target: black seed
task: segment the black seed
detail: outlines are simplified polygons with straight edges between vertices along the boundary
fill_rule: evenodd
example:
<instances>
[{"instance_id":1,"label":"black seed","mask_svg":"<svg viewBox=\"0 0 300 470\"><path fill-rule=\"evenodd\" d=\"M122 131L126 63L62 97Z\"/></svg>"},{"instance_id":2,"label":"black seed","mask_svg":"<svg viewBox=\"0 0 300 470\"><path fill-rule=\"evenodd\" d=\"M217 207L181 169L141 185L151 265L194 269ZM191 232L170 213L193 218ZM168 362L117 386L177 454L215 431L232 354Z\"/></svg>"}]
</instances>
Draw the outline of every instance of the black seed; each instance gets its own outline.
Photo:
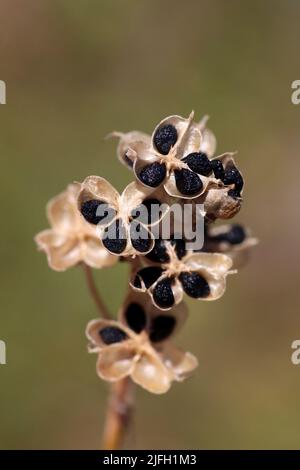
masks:
<instances>
[{"instance_id":1,"label":"black seed","mask_svg":"<svg viewBox=\"0 0 300 470\"><path fill-rule=\"evenodd\" d=\"M175 251L178 258L179 259L181 260L186 254L186 244L184 240L180 239L174 239L170 242L175 246Z\"/></svg>"},{"instance_id":2,"label":"black seed","mask_svg":"<svg viewBox=\"0 0 300 470\"><path fill-rule=\"evenodd\" d=\"M201 298L208 297L210 293L210 288L207 282L204 277L195 272L182 272L179 277L179 279L181 282L185 293L191 297L196 298Z\"/></svg>"},{"instance_id":3,"label":"black seed","mask_svg":"<svg viewBox=\"0 0 300 470\"><path fill-rule=\"evenodd\" d=\"M81 213L87 222L96 225L109 215L113 210L114 213L113 209L108 206L108 204L103 201L98 200L94 199L95 200L89 200L84 202L81 206ZM104 214L102 215L97 215L97 211L100 205L104 207L101 207L101 214Z\"/></svg>"},{"instance_id":4,"label":"black seed","mask_svg":"<svg viewBox=\"0 0 300 470\"><path fill-rule=\"evenodd\" d=\"M138 176L141 182L148 186L152 187L156 187L160 185L163 181L165 179L166 173L166 168L165 164L161 164L157 162L148 165L144 167L141 171Z\"/></svg>"},{"instance_id":5,"label":"black seed","mask_svg":"<svg viewBox=\"0 0 300 470\"><path fill-rule=\"evenodd\" d=\"M117 327L113 327L109 326L104 328L99 331L99 334L103 342L108 345L126 340L128 338L125 332L119 328Z\"/></svg>"},{"instance_id":6,"label":"black seed","mask_svg":"<svg viewBox=\"0 0 300 470\"><path fill-rule=\"evenodd\" d=\"M232 245L240 244L241 243L245 240L246 236L246 234L244 228L240 225L236 224L231 226L229 231L215 236L211 238L213 238L213 240L220 241L225 241L231 244Z\"/></svg>"},{"instance_id":7,"label":"black seed","mask_svg":"<svg viewBox=\"0 0 300 470\"><path fill-rule=\"evenodd\" d=\"M217 179L221 179L221 181L224 177L224 169L222 163L219 159L214 159L216 160L212 160L211 163L215 178Z\"/></svg>"},{"instance_id":8,"label":"black seed","mask_svg":"<svg viewBox=\"0 0 300 470\"><path fill-rule=\"evenodd\" d=\"M124 155L124 159L126 163L128 166L128 167L132 168L133 166L133 161L128 157L126 153Z\"/></svg>"},{"instance_id":9,"label":"black seed","mask_svg":"<svg viewBox=\"0 0 300 470\"><path fill-rule=\"evenodd\" d=\"M151 325L149 337L151 342L158 342L162 341L166 339L171 335L174 330L176 323L175 317L171 316L164 315L160 315L156 317L154 317L154 318Z\"/></svg>"},{"instance_id":10,"label":"black seed","mask_svg":"<svg viewBox=\"0 0 300 470\"><path fill-rule=\"evenodd\" d=\"M172 280L169 278L165 278L157 283L153 292L153 297L156 304L161 308L169 308L173 306L175 301L172 289Z\"/></svg>"},{"instance_id":11,"label":"black seed","mask_svg":"<svg viewBox=\"0 0 300 470\"><path fill-rule=\"evenodd\" d=\"M198 153L192 153L187 156L188 157L183 158L183 161L188 165L191 170L199 174L206 176L210 175L212 171L212 166L210 161L205 153L200 152Z\"/></svg>"},{"instance_id":12,"label":"black seed","mask_svg":"<svg viewBox=\"0 0 300 470\"><path fill-rule=\"evenodd\" d=\"M183 169L179 170L174 170L177 189L184 195L191 196L196 194L201 191L203 185L201 180L197 174L187 169Z\"/></svg>"},{"instance_id":13,"label":"black seed","mask_svg":"<svg viewBox=\"0 0 300 470\"><path fill-rule=\"evenodd\" d=\"M121 254L125 249L127 245L126 232L124 227L120 219L118 219L104 230L104 234L102 240L103 244L107 249L113 253L117 254Z\"/></svg>"},{"instance_id":14,"label":"black seed","mask_svg":"<svg viewBox=\"0 0 300 470\"><path fill-rule=\"evenodd\" d=\"M169 124L169 125L162 126L158 128L154 136L154 143L157 149L161 154L166 155L168 154L170 150L175 144L177 140L177 133L176 129L173 125Z\"/></svg>"},{"instance_id":15,"label":"black seed","mask_svg":"<svg viewBox=\"0 0 300 470\"><path fill-rule=\"evenodd\" d=\"M133 302L128 305L125 314L126 321L128 326L134 331L137 333L139 333L145 328L146 324L146 315L144 310L140 304Z\"/></svg>"},{"instance_id":16,"label":"black seed","mask_svg":"<svg viewBox=\"0 0 300 470\"><path fill-rule=\"evenodd\" d=\"M166 263L170 260L166 249L165 242L164 240L160 239L156 239L155 242L153 249L145 256L149 259L154 262L161 263Z\"/></svg>"},{"instance_id":17,"label":"black seed","mask_svg":"<svg viewBox=\"0 0 300 470\"><path fill-rule=\"evenodd\" d=\"M134 221L130 224L130 236L132 245L134 249L142 253L147 252L151 248L152 240L148 231L141 224Z\"/></svg>"},{"instance_id":18,"label":"black seed","mask_svg":"<svg viewBox=\"0 0 300 470\"><path fill-rule=\"evenodd\" d=\"M132 211L131 217L134 219L138 219L141 223L148 224L152 223L157 220L157 217L153 217L157 214L155 213L157 212L159 216L159 207L161 203L158 199L152 198L150 198L143 201L142 204Z\"/></svg>"},{"instance_id":19,"label":"black seed","mask_svg":"<svg viewBox=\"0 0 300 470\"><path fill-rule=\"evenodd\" d=\"M232 197L233 199L237 199L241 197L240 191L238 191L234 189L230 189L228 192L228 196Z\"/></svg>"},{"instance_id":20,"label":"black seed","mask_svg":"<svg viewBox=\"0 0 300 470\"><path fill-rule=\"evenodd\" d=\"M226 169L225 172L224 176L222 180L225 185L230 185L234 183L235 187L234 189L240 192L242 189L244 184L243 179L240 173L237 168L233 167Z\"/></svg>"},{"instance_id":21,"label":"black seed","mask_svg":"<svg viewBox=\"0 0 300 470\"><path fill-rule=\"evenodd\" d=\"M159 267L155 267L151 266L152 267L145 267L138 271L137 276L138 276L142 279L144 283L146 288L149 288L161 275L163 270ZM135 280L134 283L135 287L139 287L135 285Z\"/></svg>"}]
</instances>

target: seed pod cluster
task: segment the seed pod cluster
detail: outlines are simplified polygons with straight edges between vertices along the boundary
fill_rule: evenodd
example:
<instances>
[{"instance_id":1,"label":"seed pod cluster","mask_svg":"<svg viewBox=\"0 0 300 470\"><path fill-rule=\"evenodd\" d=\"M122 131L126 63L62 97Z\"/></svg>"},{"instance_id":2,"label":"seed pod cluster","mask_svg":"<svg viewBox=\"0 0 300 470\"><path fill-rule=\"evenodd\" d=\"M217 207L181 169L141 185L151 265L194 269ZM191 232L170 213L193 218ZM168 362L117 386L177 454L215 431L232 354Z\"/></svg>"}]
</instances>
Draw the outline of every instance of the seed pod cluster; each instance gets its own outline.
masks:
<instances>
[{"instance_id":1,"label":"seed pod cluster","mask_svg":"<svg viewBox=\"0 0 300 470\"><path fill-rule=\"evenodd\" d=\"M87 325L90 352L98 353L97 374L105 380L116 381L128 376L135 382L153 393L166 393L173 381L182 381L197 367L197 360L192 354L178 349L169 341L181 327L187 317L187 308L183 297L200 301L218 300L225 293L228 274L236 273L236 268L244 263L250 250L257 242L248 229L236 224L218 226L213 222L232 218L240 211L243 195L244 179L231 151L216 156L216 138L207 125L207 116L197 123L192 112L187 119L176 115L167 117L157 124L151 136L139 131L114 132L110 135L119 139L117 153L119 160L133 173L134 179L120 194L107 180L99 176L89 176L81 183L69 186L67 190L50 202L47 211L52 228L37 235L36 243L47 254L49 266L60 271L82 262L94 268L102 268L124 260L132 265L127 295L116 320L94 320ZM181 221L181 229L188 223L190 229L201 219L204 227L203 246L196 248L187 240L184 229L179 237L175 229L177 216L170 217L174 203L184 210L189 204L192 216L191 222ZM169 233L165 236L161 227L169 220Z\"/></svg>"}]
</instances>

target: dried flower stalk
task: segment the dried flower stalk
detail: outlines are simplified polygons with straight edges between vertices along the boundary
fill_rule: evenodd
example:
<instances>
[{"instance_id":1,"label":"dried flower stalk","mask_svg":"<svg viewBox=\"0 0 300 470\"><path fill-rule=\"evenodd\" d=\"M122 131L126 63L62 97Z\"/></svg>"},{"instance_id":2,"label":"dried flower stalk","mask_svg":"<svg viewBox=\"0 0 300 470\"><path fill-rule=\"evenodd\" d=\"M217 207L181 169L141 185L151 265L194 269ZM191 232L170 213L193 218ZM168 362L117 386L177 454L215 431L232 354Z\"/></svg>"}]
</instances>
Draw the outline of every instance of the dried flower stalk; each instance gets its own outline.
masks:
<instances>
[{"instance_id":1,"label":"dried flower stalk","mask_svg":"<svg viewBox=\"0 0 300 470\"><path fill-rule=\"evenodd\" d=\"M174 382L181 382L191 375L199 363L195 356L174 346L171 340L187 319L187 308L183 301L183 294L197 300L216 300L226 292L226 276L246 261L250 249L258 242L248 230L239 225L216 226L212 224L218 219L230 219L240 210L243 196L244 179L230 151L215 157L216 139L212 131L207 128L207 116L196 123L193 111L187 119L174 115L162 120L155 128L151 136L139 131L125 133L114 132L110 135L119 139L117 154L120 161L133 172L135 180L120 193L104 178L90 175L81 183L74 183L47 204L47 214L51 227L36 235L35 240L39 249L45 252L50 267L57 271L64 271L73 266L82 265L88 288L98 310L100 318L89 322L86 331L89 342L88 350L98 356L96 368L98 376L112 384L106 416L103 439L103 448L113 450L121 447L132 415L134 382L150 392L158 394L166 393ZM112 318L96 287L92 270L116 265L119 259L130 263L129 290L116 318ZM179 240L174 232L165 237L159 232L173 202L179 202L182 209L189 203L192 207L192 227L199 216L205 223L204 243L202 249L188 250L184 236ZM155 219L142 212L144 207L151 212L156 203L163 207Z\"/></svg>"}]
</instances>

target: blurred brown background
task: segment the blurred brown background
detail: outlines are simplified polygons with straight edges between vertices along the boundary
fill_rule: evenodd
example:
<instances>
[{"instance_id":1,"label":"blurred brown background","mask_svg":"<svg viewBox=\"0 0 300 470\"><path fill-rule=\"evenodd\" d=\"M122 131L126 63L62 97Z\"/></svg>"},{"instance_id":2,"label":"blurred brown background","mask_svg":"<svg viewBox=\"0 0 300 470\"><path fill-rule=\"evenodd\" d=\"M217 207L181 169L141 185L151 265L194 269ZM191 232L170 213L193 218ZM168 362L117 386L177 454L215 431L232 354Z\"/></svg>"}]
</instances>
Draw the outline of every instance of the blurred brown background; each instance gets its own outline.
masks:
<instances>
[{"instance_id":1,"label":"blurred brown background","mask_svg":"<svg viewBox=\"0 0 300 470\"><path fill-rule=\"evenodd\" d=\"M198 118L207 113L211 116L210 125L218 137L218 151L239 150L238 162L246 178L245 203L236 220L246 223L261 240L248 266L229 279L226 295L216 303L190 302L190 317L177 342L198 356L200 364L194 377L182 384L175 384L167 395L157 397L138 389L136 417L126 446L133 448L300 448L300 368L291 364L291 342L300 337L299 288L299 191L300 107L291 104L291 82L300 78L299 55L300 34L299 25L300 3L295 0L236 1L232 0L163 0L39 0L0 0L0 79L7 83L7 104L0 107L1 200L2 204L0 282L1 286L0 338L7 343L7 366L0 366L0 448L98 448L108 387L95 376L95 356L87 355L84 331L87 321L98 315L88 295L81 270L76 269L60 274L50 271L43 254L38 253L32 239L36 232L46 227L45 203L70 182L92 174L99 174L109 179L120 189L130 181L131 175L116 159L116 142L102 139L111 130L139 129L150 133L157 122L165 116L176 113L186 117L193 108ZM97 273L97 279L111 309L116 312L122 300L126 284L126 266L119 266Z\"/></svg>"}]
</instances>

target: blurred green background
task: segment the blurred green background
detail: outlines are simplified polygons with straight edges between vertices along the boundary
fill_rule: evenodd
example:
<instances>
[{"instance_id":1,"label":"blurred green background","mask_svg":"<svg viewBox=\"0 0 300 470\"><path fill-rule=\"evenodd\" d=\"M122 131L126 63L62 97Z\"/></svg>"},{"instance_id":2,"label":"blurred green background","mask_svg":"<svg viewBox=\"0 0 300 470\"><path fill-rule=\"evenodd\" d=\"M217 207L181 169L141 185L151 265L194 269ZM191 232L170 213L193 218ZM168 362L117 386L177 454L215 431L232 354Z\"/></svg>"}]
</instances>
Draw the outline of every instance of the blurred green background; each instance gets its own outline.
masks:
<instances>
[{"instance_id":1,"label":"blurred green background","mask_svg":"<svg viewBox=\"0 0 300 470\"><path fill-rule=\"evenodd\" d=\"M103 175L121 190L132 177L116 160L116 141L104 141L104 136L112 130L143 130L150 133L157 122L168 114L187 115L194 108L197 119L207 112L211 116L210 125L217 135L219 152L239 150L238 162L246 178L245 203L237 219L251 227L260 240L249 265L229 279L226 295L214 303L190 302L190 317L177 342L198 356L200 365L194 377L182 384L175 384L167 395L157 397L138 389L135 419L126 444L130 448L300 448L300 368L291 364L291 341L300 338L299 296L299 191L300 107L291 104L291 82L300 78L299 55L300 33L299 26L300 4L295 0L236 1L222 0L123 0L0 0L0 78L7 83L7 104L0 107L1 199L2 203L0 284L1 291L0 338L7 343L7 366L0 366L0 448L99 448L108 388L95 375L95 356L86 353L85 324L98 314L87 292L81 269L56 274L48 268L44 254L36 252L33 235L47 226L44 204L70 182L92 174ZM126 265L119 265L97 273L97 281L112 311L116 312L122 301L126 286Z\"/></svg>"}]
</instances>

